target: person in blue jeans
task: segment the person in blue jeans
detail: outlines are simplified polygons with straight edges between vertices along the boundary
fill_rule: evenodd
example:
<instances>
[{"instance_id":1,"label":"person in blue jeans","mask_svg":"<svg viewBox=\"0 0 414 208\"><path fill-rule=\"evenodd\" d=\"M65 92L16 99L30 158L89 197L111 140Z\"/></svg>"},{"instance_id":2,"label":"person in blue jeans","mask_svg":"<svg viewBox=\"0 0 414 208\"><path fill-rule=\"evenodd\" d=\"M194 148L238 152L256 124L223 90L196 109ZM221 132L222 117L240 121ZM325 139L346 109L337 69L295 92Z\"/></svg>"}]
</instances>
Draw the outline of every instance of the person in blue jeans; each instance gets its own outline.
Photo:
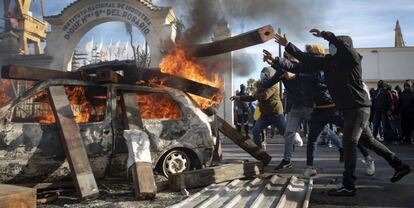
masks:
<instances>
[{"instance_id":1,"label":"person in blue jeans","mask_svg":"<svg viewBox=\"0 0 414 208\"><path fill-rule=\"evenodd\" d=\"M310 89L311 89L312 80L310 76L305 74L293 74L284 70L277 66L272 66L276 71L275 75L269 79L262 81L262 86L266 88L270 88L276 85L280 80L283 84L287 92L287 99L291 106L290 110L287 114L287 123L284 136L285 140L284 151L284 155L282 161L276 166L276 170L293 168L293 164L291 160L295 142L299 146L304 145L299 134L302 122L307 122L310 118L312 110L312 97ZM289 54L284 53L285 58L289 58ZM292 61L296 61L293 58Z\"/></svg>"},{"instance_id":2,"label":"person in blue jeans","mask_svg":"<svg viewBox=\"0 0 414 208\"><path fill-rule=\"evenodd\" d=\"M285 118L283 112L283 108L279 92L279 87L276 85L270 88L263 88L260 82L257 82L256 89L254 93L250 96L232 96L229 100L236 101L243 101L252 102L257 100L260 111L260 117L256 122L252 130L253 134L253 139L256 144L260 147L262 146L262 141L260 135L262 131L270 125L275 125L278 130L279 134L284 134L286 126ZM267 80L275 74L275 70L270 67L264 67L261 72L260 79L263 81Z\"/></svg>"}]
</instances>

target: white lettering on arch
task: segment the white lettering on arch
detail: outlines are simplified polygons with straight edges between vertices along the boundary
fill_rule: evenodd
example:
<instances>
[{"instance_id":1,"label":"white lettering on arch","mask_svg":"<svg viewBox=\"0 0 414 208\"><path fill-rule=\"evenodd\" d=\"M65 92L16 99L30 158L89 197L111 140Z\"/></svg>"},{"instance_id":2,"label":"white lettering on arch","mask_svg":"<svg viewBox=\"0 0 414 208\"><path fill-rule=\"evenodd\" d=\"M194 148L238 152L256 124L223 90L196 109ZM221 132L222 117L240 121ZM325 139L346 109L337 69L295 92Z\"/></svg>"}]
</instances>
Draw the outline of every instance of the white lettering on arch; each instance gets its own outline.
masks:
<instances>
[{"instance_id":1,"label":"white lettering on arch","mask_svg":"<svg viewBox=\"0 0 414 208\"><path fill-rule=\"evenodd\" d=\"M101 18L113 17L120 18L136 27L145 35L149 34L151 30L150 27L151 23L151 19L142 12L137 8L130 5L124 3L104 2L92 4L78 11L70 18L63 24L64 38L68 40L85 24L91 21Z\"/></svg>"}]
</instances>

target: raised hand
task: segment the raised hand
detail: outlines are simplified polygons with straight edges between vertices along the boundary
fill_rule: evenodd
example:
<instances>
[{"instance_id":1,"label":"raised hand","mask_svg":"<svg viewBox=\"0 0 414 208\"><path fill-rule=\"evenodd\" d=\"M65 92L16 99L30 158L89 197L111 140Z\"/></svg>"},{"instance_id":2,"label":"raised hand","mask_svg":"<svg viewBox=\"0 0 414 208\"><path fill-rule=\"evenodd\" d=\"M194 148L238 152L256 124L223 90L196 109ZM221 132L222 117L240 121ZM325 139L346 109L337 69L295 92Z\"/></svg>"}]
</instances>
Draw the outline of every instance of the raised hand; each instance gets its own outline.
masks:
<instances>
[{"instance_id":1,"label":"raised hand","mask_svg":"<svg viewBox=\"0 0 414 208\"><path fill-rule=\"evenodd\" d=\"M285 33L282 37L280 34L276 33L274 35L275 42L276 42L285 47L287 46L289 42L288 41L286 34Z\"/></svg>"},{"instance_id":2,"label":"raised hand","mask_svg":"<svg viewBox=\"0 0 414 208\"><path fill-rule=\"evenodd\" d=\"M318 29L312 29L311 28L310 33L312 33L312 35L314 35L316 37L321 37L321 31Z\"/></svg>"},{"instance_id":3,"label":"raised hand","mask_svg":"<svg viewBox=\"0 0 414 208\"><path fill-rule=\"evenodd\" d=\"M268 51L264 49L263 52L263 61L268 63L270 65L273 63L274 59L271 53Z\"/></svg>"}]
</instances>

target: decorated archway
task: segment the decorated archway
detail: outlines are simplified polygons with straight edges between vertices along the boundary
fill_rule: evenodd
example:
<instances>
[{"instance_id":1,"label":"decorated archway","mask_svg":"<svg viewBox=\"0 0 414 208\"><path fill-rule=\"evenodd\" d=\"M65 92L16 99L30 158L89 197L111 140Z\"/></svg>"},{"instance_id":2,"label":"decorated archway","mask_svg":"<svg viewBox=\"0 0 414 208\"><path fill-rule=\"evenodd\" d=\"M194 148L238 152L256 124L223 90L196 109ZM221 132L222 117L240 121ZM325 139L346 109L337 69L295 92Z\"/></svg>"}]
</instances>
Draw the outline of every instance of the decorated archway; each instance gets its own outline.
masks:
<instances>
[{"instance_id":1,"label":"decorated archway","mask_svg":"<svg viewBox=\"0 0 414 208\"><path fill-rule=\"evenodd\" d=\"M78 0L65 8L59 15L44 17L51 25L51 31L47 38L45 53L53 57L53 61L49 66L54 69L62 70L66 70L70 61L76 46L84 35L87 32L97 25L107 22L116 21L126 22L138 28L144 36L149 44L151 57L151 63L150 67L158 67L162 56L161 52L165 43L170 41L174 42L176 33L174 25L172 23L175 19L173 11L168 7L158 7L152 4L151 0ZM120 31L114 31L114 36Z\"/></svg>"}]
</instances>

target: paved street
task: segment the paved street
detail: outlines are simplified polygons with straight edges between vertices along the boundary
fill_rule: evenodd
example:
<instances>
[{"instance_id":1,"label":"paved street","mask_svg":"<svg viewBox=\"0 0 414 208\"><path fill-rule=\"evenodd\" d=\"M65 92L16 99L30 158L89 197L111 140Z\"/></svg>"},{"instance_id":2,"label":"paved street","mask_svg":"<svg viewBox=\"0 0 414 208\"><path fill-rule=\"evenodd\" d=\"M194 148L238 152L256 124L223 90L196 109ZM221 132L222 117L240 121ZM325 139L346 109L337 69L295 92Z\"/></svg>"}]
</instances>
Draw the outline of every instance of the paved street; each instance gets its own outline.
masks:
<instances>
[{"instance_id":1,"label":"paved street","mask_svg":"<svg viewBox=\"0 0 414 208\"><path fill-rule=\"evenodd\" d=\"M361 161L362 157L359 153L357 172L357 196L352 198L332 197L326 194L327 190L335 187L341 179L343 168L343 164L339 163L339 155L337 149L320 146L318 146L315 161L315 165L318 171L318 175L314 180L315 183L311 198L310 207L392 207L414 207L414 174L412 173L395 184L390 183L389 180L395 171L381 158L372 152L372 156L374 157L376 166L376 175L371 177L364 175L364 165ZM225 144L223 147L223 162L231 161L246 160L254 161L254 158L234 144ZM293 160L295 165L291 170L276 171L282 175L300 175L305 167L306 153L306 145L295 149ZM267 149L273 159L269 166L265 167L265 172L276 172L274 169L282 158L283 154L283 144L269 144ZM398 154L403 161L414 167L414 145L408 146L393 145L388 147Z\"/></svg>"}]
</instances>

